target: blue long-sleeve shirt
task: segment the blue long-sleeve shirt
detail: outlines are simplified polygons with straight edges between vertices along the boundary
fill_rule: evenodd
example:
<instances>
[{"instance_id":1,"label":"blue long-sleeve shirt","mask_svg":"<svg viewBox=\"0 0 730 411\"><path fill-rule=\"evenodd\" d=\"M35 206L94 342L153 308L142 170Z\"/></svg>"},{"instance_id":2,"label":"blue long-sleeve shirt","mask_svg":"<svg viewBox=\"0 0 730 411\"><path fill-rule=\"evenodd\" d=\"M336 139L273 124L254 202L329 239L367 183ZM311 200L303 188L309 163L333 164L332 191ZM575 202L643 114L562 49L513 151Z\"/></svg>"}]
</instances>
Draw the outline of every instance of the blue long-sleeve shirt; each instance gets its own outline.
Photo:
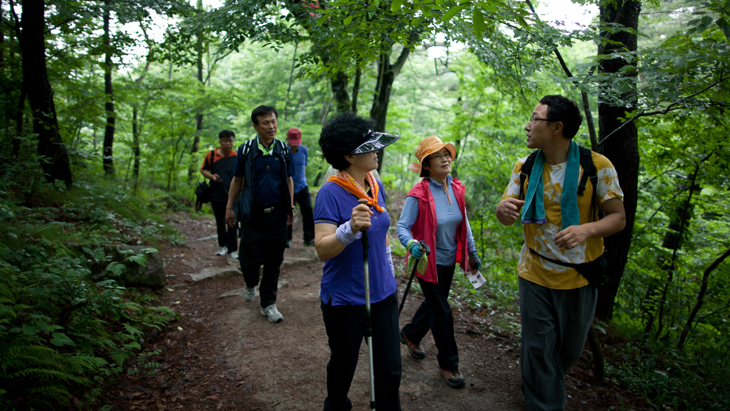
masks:
<instances>
[{"instance_id":1,"label":"blue long-sleeve shirt","mask_svg":"<svg viewBox=\"0 0 730 411\"><path fill-rule=\"evenodd\" d=\"M451 205L447 198L442 185L429 177L429 187L434 200L436 212L437 227L435 235L436 239L436 264L447 266L455 264L457 246L456 231L463 218L454 195L451 176L447 176L449 195L452 200ZM397 232L400 241L406 248L408 242L412 239L411 228L415 222L418 214L418 198L408 196L405 201L401 215L397 224ZM471 229L467 218L467 250L469 254L476 251ZM463 214L466 215L466 209Z\"/></svg>"}]
</instances>

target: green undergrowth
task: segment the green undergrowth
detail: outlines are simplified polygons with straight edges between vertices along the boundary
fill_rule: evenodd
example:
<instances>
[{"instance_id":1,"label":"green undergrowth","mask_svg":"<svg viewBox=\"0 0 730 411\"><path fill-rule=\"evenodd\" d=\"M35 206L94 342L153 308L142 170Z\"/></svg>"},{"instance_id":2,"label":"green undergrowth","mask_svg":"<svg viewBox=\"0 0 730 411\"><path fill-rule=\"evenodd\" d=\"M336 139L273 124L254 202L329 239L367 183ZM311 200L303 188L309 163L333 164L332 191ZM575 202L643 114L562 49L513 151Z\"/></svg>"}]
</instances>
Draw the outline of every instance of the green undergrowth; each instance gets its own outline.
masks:
<instances>
[{"instance_id":1,"label":"green undergrowth","mask_svg":"<svg viewBox=\"0 0 730 411\"><path fill-rule=\"evenodd\" d=\"M113 244L145 245L153 247L167 243L184 244L182 237L161 218L161 214L176 211L170 206L181 202L166 194L152 189L141 190L135 196L112 182L76 180L72 189L41 184L21 189L15 183L2 180L0 188L0 218L3 228L0 232L0 410L102 409L101 387L120 372L156 371L140 350L146 331L160 329L177 317L169 307L157 307L151 293L121 287L114 279L91 280L88 260L72 247L81 243L98 259L108 260L98 245ZM145 264L146 254L126 254L129 263ZM107 272L118 275L125 265L109 261Z\"/></svg>"},{"instance_id":2,"label":"green undergrowth","mask_svg":"<svg viewBox=\"0 0 730 411\"><path fill-rule=\"evenodd\" d=\"M607 362L606 369L607 376L620 385L638 394L648 403L659 410L730 410L730 355L727 349L729 341L727 337L718 344L701 346L695 345L687 347L681 351L668 345L664 341L648 338L642 344L641 333L614 321L611 333L619 335L617 339L622 342L616 345L611 360Z\"/></svg>"}]
</instances>

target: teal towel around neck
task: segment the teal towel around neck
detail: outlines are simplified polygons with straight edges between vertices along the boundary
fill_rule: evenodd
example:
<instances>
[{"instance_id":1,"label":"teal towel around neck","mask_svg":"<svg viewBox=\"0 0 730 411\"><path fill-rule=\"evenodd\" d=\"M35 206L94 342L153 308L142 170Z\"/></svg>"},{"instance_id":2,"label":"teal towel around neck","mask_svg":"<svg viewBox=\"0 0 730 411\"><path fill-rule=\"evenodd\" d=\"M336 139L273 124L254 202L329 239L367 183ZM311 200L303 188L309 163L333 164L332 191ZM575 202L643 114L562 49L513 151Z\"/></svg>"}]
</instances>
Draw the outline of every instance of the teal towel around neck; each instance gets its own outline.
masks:
<instances>
[{"instance_id":1,"label":"teal towel around neck","mask_svg":"<svg viewBox=\"0 0 730 411\"><path fill-rule=\"evenodd\" d=\"M572 140L568 154L567 165L563 185L563 189L560 200L561 206L562 230L572 225L580 225L580 218L577 203L577 194L578 180L580 172L580 155L578 145ZM542 172L545 158L542 150L538 150L529 180L522 213L522 224L543 224L547 222L544 208Z\"/></svg>"},{"instance_id":2,"label":"teal towel around neck","mask_svg":"<svg viewBox=\"0 0 730 411\"><path fill-rule=\"evenodd\" d=\"M521 223L526 224L543 224L547 222L544 209L543 189L543 185L542 173L544 165L544 155L542 150L538 149L530 176L525 197L525 203L523 206Z\"/></svg>"}]
</instances>

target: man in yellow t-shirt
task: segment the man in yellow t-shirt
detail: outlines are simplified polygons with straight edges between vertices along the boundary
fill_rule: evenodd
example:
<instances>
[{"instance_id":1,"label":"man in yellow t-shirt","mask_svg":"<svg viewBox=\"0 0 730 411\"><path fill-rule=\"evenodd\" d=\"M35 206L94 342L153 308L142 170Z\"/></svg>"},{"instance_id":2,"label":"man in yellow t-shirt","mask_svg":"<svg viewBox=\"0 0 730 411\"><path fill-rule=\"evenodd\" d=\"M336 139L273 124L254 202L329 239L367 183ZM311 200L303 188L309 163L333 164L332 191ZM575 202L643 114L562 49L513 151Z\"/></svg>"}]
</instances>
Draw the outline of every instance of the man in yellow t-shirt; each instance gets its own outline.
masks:
<instances>
[{"instance_id":1,"label":"man in yellow t-shirt","mask_svg":"<svg viewBox=\"0 0 730 411\"><path fill-rule=\"evenodd\" d=\"M625 225L623 196L614 167L607 158L595 152L590 153L598 175L595 188L589 179L581 196L576 193L576 188L584 170L579 163L578 146L572 141L583 120L576 103L560 95L550 95L542 98L533 111L526 126L527 148L538 149L530 176L521 188L520 174L527 157L520 159L514 167L510 182L496 210L497 219L506 226L511 225L519 218L524 224L524 242L518 266L521 319L522 323L521 374L527 410L563 410L565 405L564 373L579 359L593 319L597 297L597 289L571 265L594 261L604 253L603 238L621 231ZM594 205L606 214L598 221Z\"/></svg>"}]
</instances>

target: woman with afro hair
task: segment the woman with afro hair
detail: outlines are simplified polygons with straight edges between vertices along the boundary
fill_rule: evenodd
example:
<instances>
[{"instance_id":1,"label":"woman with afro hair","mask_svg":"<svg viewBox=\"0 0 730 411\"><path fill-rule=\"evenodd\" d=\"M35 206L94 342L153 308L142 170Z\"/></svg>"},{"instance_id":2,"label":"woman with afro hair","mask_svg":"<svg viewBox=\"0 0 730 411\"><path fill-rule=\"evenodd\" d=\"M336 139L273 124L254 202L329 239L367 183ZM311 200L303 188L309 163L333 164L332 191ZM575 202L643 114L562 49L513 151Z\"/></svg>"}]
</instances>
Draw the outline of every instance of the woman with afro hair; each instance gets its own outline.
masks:
<instances>
[{"instance_id":1,"label":"woman with afro hair","mask_svg":"<svg viewBox=\"0 0 730 411\"><path fill-rule=\"evenodd\" d=\"M376 180L371 173L378 165L377 151L397 140L398 136L372 131L374 123L348 112L331 119L322 130L319 142L324 157L338 172L327 180L318 192L314 211L315 245L319 258L325 262L320 292L321 306L330 349L330 359L327 366L327 397L324 402L324 411L350 410L353 406L348 396L365 330L365 292L363 266L363 246L360 239L362 230L367 230L369 246L368 256L374 365L375 402L379 411L400 410L399 391L401 376L401 364L396 287L389 247L386 242L386 236L390 223L381 181ZM358 199L367 199L367 205L358 203Z\"/></svg>"}]
</instances>

